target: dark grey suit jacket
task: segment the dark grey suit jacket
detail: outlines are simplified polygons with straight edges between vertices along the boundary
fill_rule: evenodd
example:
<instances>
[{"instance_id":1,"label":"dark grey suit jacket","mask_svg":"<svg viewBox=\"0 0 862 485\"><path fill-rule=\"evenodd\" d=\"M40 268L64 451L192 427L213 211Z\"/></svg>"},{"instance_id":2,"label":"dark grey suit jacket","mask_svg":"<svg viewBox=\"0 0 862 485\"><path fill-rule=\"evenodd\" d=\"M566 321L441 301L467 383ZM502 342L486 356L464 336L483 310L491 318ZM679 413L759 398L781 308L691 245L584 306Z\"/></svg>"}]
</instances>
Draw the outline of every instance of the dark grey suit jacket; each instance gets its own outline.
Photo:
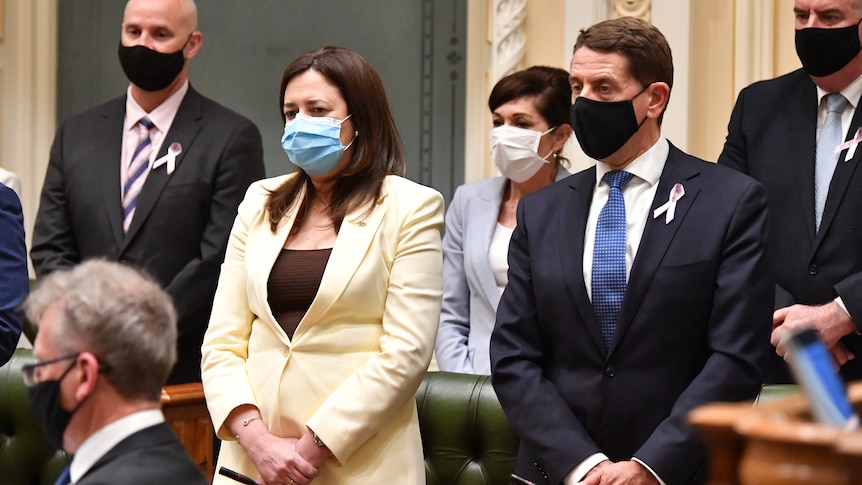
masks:
<instances>
[{"instance_id":1,"label":"dark grey suit jacket","mask_svg":"<svg viewBox=\"0 0 862 485\"><path fill-rule=\"evenodd\" d=\"M752 176L765 186L769 200L770 228L767 256L776 275L776 309L796 303L814 305L828 303L840 295L856 325L862 324L862 171L857 168L862 161L862 147L858 147L853 157L845 162L846 150L841 153L830 187L819 232L815 232L814 181L817 111L818 102L815 84L802 69L771 80L756 83L742 90L733 111L728 127L728 136L718 163L734 168ZM841 340L858 357L842 367L841 372L846 379L862 379L862 337L852 334ZM784 382L790 379L784 362L776 356L771 359L766 382ZM847 134L850 139L862 124L862 109L857 108Z\"/></svg>"},{"instance_id":2,"label":"dark grey suit jacket","mask_svg":"<svg viewBox=\"0 0 862 485\"><path fill-rule=\"evenodd\" d=\"M120 189L120 160L125 103L125 95L67 120L58 129L52 148L34 231L31 256L38 278L94 257L120 261L142 268L156 278L173 298L179 317L178 361L169 379L168 384L200 381L200 349L229 235L239 205L249 184L264 176L261 138L257 127L249 120L202 96L190 87L162 144L158 157L165 155L169 146L176 141L182 148L174 172L168 175L165 164L149 173L139 197L135 216L128 232L124 234Z\"/></svg>"},{"instance_id":3,"label":"dark grey suit jacket","mask_svg":"<svg viewBox=\"0 0 862 485\"><path fill-rule=\"evenodd\" d=\"M703 481L706 454L697 432L686 422L686 415L693 407L715 401L736 401L754 398L761 384L761 368L771 325L772 282L764 256L767 218L764 187L748 177L687 155L671 146L631 271L614 339L606 352L583 278L584 233L597 176L593 167L522 198L509 251L509 282L499 304L496 324L491 340L492 382L506 414L522 441L515 472L537 483L558 484L575 466L599 451L614 461L640 458L670 485ZM654 219L652 211L665 203L675 183L683 184L685 192L670 223L662 216Z\"/></svg>"},{"instance_id":4,"label":"dark grey suit jacket","mask_svg":"<svg viewBox=\"0 0 862 485\"><path fill-rule=\"evenodd\" d=\"M167 423L162 423L137 432L119 443L100 459L77 481L75 485L163 485L172 484L195 485L208 485L208 481L192 460Z\"/></svg>"}]
</instances>

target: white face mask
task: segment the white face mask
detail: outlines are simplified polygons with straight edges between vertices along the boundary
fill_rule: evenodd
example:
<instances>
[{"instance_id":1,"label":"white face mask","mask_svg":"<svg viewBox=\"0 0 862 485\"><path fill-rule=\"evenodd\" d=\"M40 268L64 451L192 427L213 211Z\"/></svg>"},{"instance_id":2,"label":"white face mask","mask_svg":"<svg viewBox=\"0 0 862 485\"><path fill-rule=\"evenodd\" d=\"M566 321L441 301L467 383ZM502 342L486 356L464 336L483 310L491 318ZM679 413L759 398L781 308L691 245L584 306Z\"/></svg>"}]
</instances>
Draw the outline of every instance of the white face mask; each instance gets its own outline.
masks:
<instances>
[{"instance_id":1,"label":"white face mask","mask_svg":"<svg viewBox=\"0 0 862 485\"><path fill-rule=\"evenodd\" d=\"M537 173L543 164L550 163L545 159L552 154L553 150L544 157L540 157L537 152L541 137L555 129L554 127L542 132L506 125L494 127L490 132L490 147L492 159L502 174L514 182L522 183L528 180Z\"/></svg>"}]
</instances>

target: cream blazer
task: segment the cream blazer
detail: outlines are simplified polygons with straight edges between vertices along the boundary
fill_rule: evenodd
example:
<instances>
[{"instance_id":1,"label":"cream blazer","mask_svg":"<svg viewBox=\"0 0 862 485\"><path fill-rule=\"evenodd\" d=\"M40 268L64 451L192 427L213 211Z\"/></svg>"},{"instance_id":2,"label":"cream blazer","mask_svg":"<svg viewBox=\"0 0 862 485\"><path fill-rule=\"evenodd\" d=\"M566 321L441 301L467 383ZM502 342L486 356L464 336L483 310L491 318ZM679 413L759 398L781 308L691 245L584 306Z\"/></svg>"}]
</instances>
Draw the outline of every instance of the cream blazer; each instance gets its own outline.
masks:
<instances>
[{"instance_id":1,"label":"cream blazer","mask_svg":"<svg viewBox=\"0 0 862 485\"><path fill-rule=\"evenodd\" d=\"M425 483L424 463L414 394L431 359L440 313L442 289L442 263L440 229L443 218L443 198L437 191L396 176L386 177L381 198L370 211L365 207L345 217L315 298L291 340L277 323L267 302L267 282L271 269L291 229L296 212L288 214L273 234L264 206L267 195L293 174L256 182L248 190L233 227L219 281L210 322L202 347L202 376L207 404L218 435L224 440L217 463L255 478L260 477L255 466L223 424L231 411L244 403L257 406L268 429L277 436L299 438L308 425L335 454L323 465L314 484ZM233 485L233 481L217 475L213 484Z\"/></svg>"}]
</instances>

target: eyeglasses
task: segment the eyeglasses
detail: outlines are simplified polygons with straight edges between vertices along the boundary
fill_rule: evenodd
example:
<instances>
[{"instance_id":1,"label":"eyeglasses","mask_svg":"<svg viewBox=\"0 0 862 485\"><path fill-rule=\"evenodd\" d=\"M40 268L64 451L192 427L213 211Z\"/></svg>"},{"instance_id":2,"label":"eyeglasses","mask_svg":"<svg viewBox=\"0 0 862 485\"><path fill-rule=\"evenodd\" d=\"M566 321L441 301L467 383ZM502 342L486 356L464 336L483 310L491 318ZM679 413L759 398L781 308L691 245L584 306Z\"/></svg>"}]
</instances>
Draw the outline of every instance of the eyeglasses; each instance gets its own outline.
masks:
<instances>
[{"instance_id":1,"label":"eyeglasses","mask_svg":"<svg viewBox=\"0 0 862 485\"><path fill-rule=\"evenodd\" d=\"M24 383L26 387L31 387L43 381L41 369L45 366L63 361L77 358L81 353L76 353L60 357L50 360L33 364L29 364L22 367L22 374ZM63 374L63 377L74 364L73 362Z\"/></svg>"}]
</instances>

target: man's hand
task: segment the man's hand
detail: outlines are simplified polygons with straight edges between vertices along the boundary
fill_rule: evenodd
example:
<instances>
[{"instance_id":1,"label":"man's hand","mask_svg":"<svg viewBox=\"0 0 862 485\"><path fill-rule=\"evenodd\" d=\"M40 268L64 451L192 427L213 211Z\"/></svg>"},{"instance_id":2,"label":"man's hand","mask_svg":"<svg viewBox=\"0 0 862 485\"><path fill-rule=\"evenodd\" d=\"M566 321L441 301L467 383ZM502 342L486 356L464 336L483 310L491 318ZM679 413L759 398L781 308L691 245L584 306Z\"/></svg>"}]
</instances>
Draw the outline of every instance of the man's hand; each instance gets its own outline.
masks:
<instances>
[{"instance_id":1,"label":"man's hand","mask_svg":"<svg viewBox=\"0 0 862 485\"><path fill-rule=\"evenodd\" d=\"M806 328L812 328L816 330L824 344L830 351L835 362L839 367L848 361L854 359L855 355L848 351L840 341L842 337L856 331L856 326L849 316L835 301L826 304L815 306L798 304L776 310L773 316L773 330L771 336L771 342L779 356L786 359L787 348L782 344L786 334L798 332Z\"/></svg>"},{"instance_id":2,"label":"man's hand","mask_svg":"<svg viewBox=\"0 0 862 485\"><path fill-rule=\"evenodd\" d=\"M648 470L639 463L635 461L630 460L613 463L605 460L589 471L581 483L585 485L657 485L659 482Z\"/></svg>"}]
</instances>

